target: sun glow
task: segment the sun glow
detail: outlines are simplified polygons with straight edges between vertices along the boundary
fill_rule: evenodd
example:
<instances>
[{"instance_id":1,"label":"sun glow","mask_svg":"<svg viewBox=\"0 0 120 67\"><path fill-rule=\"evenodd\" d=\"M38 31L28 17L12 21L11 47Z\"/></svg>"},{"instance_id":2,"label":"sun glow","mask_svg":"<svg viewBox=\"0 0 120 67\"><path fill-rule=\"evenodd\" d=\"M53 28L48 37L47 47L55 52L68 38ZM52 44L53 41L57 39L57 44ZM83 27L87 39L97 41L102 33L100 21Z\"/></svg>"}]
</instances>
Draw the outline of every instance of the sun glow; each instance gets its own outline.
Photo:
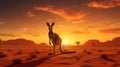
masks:
<instances>
[{"instance_id":1,"label":"sun glow","mask_svg":"<svg viewBox=\"0 0 120 67\"><path fill-rule=\"evenodd\" d=\"M68 40L64 40L63 43L63 45L68 45L69 43L69 41Z\"/></svg>"}]
</instances>

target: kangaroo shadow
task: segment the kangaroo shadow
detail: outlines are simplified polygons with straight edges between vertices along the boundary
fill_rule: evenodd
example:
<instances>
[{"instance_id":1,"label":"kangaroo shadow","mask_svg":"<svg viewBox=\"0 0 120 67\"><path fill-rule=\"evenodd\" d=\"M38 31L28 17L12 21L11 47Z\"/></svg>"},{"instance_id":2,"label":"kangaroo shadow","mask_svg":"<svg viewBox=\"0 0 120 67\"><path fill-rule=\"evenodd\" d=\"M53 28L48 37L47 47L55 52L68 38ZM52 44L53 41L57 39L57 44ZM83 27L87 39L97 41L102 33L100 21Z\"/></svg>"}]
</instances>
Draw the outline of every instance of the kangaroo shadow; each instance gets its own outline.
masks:
<instances>
[{"instance_id":1,"label":"kangaroo shadow","mask_svg":"<svg viewBox=\"0 0 120 67\"><path fill-rule=\"evenodd\" d=\"M73 51L74 52L64 52L60 54L50 55L45 56L37 60L29 62L18 64L12 64L5 67L36 67L36 66L41 64L50 58L60 55L64 54L68 54L77 53Z\"/></svg>"},{"instance_id":2,"label":"kangaroo shadow","mask_svg":"<svg viewBox=\"0 0 120 67\"><path fill-rule=\"evenodd\" d=\"M57 54L55 55L50 55L46 56L34 61L24 63L18 64L12 64L5 67L36 67L36 66L41 64L50 58L60 55L62 54Z\"/></svg>"}]
</instances>

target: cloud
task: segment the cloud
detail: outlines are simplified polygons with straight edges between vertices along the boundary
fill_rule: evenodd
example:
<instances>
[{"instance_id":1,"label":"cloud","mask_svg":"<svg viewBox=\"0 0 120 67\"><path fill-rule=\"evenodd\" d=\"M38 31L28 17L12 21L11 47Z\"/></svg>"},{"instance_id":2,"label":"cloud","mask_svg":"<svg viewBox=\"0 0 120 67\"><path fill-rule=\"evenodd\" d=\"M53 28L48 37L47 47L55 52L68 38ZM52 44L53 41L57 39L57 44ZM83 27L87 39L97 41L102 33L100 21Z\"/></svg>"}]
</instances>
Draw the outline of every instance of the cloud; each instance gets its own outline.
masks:
<instances>
[{"instance_id":1,"label":"cloud","mask_svg":"<svg viewBox=\"0 0 120 67\"><path fill-rule=\"evenodd\" d=\"M73 31L69 33L73 34L86 34L90 32L87 31Z\"/></svg>"},{"instance_id":2,"label":"cloud","mask_svg":"<svg viewBox=\"0 0 120 67\"><path fill-rule=\"evenodd\" d=\"M30 16L30 18L35 16L35 14L33 12L29 11L26 13L29 18Z\"/></svg>"},{"instance_id":3,"label":"cloud","mask_svg":"<svg viewBox=\"0 0 120 67\"><path fill-rule=\"evenodd\" d=\"M39 37L40 35L40 33L33 33L27 32L22 35L28 35L36 37Z\"/></svg>"},{"instance_id":4,"label":"cloud","mask_svg":"<svg viewBox=\"0 0 120 67\"><path fill-rule=\"evenodd\" d=\"M112 28L114 29L109 29L99 30L100 33L107 34L119 34L120 32L120 28Z\"/></svg>"},{"instance_id":5,"label":"cloud","mask_svg":"<svg viewBox=\"0 0 120 67\"><path fill-rule=\"evenodd\" d=\"M97 27L94 25L90 25L84 28L85 31L89 31L95 29Z\"/></svg>"},{"instance_id":6,"label":"cloud","mask_svg":"<svg viewBox=\"0 0 120 67\"><path fill-rule=\"evenodd\" d=\"M13 37L22 36L20 35L9 34L0 34L0 36L4 36Z\"/></svg>"},{"instance_id":7,"label":"cloud","mask_svg":"<svg viewBox=\"0 0 120 67\"><path fill-rule=\"evenodd\" d=\"M40 36L40 33L26 33L26 35L36 36Z\"/></svg>"},{"instance_id":8,"label":"cloud","mask_svg":"<svg viewBox=\"0 0 120 67\"><path fill-rule=\"evenodd\" d=\"M69 8L54 8L54 6L47 6L43 7L39 6L35 6L34 9L36 10L40 10L52 13L53 14L55 14L59 16L65 18L63 19L71 20L75 20L82 19L85 15L85 14L79 11L80 12L70 12Z\"/></svg>"},{"instance_id":9,"label":"cloud","mask_svg":"<svg viewBox=\"0 0 120 67\"><path fill-rule=\"evenodd\" d=\"M19 35L15 34L4 34L0 33L0 36L13 37L21 37L25 35L25 36L29 35L35 37L39 37L41 35L38 33L25 33L20 35L18 34Z\"/></svg>"},{"instance_id":10,"label":"cloud","mask_svg":"<svg viewBox=\"0 0 120 67\"><path fill-rule=\"evenodd\" d=\"M78 19L80 20L73 20L72 23L75 24L82 23L86 21L82 19Z\"/></svg>"},{"instance_id":11,"label":"cloud","mask_svg":"<svg viewBox=\"0 0 120 67\"><path fill-rule=\"evenodd\" d=\"M81 30L76 30L69 33L74 34L88 34L93 33L94 30L95 32L96 28L94 25L89 25L87 26Z\"/></svg>"},{"instance_id":12,"label":"cloud","mask_svg":"<svg viewBox=\"0 0 120 67\"><path fill-rule=\"evenodd\" d=\"M41 34L32 34L32 36L37 37L41 36L39 35Z\"/></svg>"},{"instance_id":13,"label":"cloud","mask_svg":"<svg viewBox=\"0 0 120 67\"><path fill-rule=\"evenodd\" d=\"M99 1L95 0L97 1L93 1L88 4L89 7L100 8L113 8L119 6L120 6L120 0L97 0Z\"/></svg>"}]
</instances>

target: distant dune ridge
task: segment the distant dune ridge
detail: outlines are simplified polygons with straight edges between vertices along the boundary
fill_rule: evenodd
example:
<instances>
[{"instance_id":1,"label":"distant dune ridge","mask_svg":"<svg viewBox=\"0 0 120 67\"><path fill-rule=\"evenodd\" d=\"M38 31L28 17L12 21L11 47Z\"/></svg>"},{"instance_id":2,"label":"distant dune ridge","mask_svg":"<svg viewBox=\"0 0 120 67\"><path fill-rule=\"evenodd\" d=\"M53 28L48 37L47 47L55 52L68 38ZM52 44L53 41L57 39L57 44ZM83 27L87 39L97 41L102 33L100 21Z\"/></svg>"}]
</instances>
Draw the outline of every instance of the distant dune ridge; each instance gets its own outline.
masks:
<instances>
[{"instance_id":1,"label":"distant dune ridge","mask_svg":"<svg viewBox=\"0 0 120 67\"><path fill-rule=\"evenodd\" d=\"M33 41L24 39L23 38L19 38L19 39L10 40L4 41L0 41L0 44L3 45L35 45L35 43Z\"/></svg>"},{"instance_id":2,"label":"distant dune ridge","mask_svg":"<svg viewBox=\"0 0 120 67\"><path fill-rule=\"evenodd\" d=\"M37 44L44 47L49 46L45 43L43 42L39 44Z\"/></svg>"},{"instance_id":3,"label":"distant dune ridge","mask_svg":"<svg viewBox=\"0 0 120 67\"><path fill-rule=\"evenodd\" d=\"M0 38L0 44L3 48L3 46L6 47L29 47L29 48L33 46L33 47L37 46L42 47L47 47L49 46L45 43L43 43L43 42L38 44L31 40L28 40L21 38L12 40L2 41Z\"/></svg>"},{"instance_id":4,"label":"distant dune ridge","mask_svg":"<svg viewBox=\"0 0 120 67\"><path fill-rule=\"evenodd\" d=\"M114 38L112 41L108 41L103 43L104 45L113 46L120 46L120 37L118 37Z\"/></svg>"},{"instance_id":5,"label":"distant dune ridge","mask_svg":"<svg viewBox=\"0 0 120 67\"><path fill-rule=\"evenodd\" d=\"M87 46L117 46L115 47L119 46L120 48L120 37L117 37L113 39L114 40L104 42L100 42L100 41L96 39L92 40L89 40L82 45Z\"/></svg>"},{"instance_id":6,"label":"distant dune ridge","mask_svg":"<svg viewBox=\"0 0 120 67\"><path fill-rule=\"evenodd\" d=\"M118 47L119 46L120 48L120 37L117 37L113 39L114 40L103 42L98 41L100 40L94 39L89 40L82 45L86 46L114 46ZM30 45L36 45L47 46L47 44L42 42L43 43L37 44L34 42L30 40L22 39L24 38L21 38L12 40L2 41L0 38L0 45L27 45L25 46Z\"/></svg>"},{"instance_id":7,"label":"distant dune ridge","mask_svg":"<svg viewBox=\"0 0 120 67\"><path fill-rule=\"evenodd\" d=\"M83 44L86 46L92 46L101 45L102 44L99 40L95 39L90 39L92 40L89 40Z\"/></svg>"}]
</instances>

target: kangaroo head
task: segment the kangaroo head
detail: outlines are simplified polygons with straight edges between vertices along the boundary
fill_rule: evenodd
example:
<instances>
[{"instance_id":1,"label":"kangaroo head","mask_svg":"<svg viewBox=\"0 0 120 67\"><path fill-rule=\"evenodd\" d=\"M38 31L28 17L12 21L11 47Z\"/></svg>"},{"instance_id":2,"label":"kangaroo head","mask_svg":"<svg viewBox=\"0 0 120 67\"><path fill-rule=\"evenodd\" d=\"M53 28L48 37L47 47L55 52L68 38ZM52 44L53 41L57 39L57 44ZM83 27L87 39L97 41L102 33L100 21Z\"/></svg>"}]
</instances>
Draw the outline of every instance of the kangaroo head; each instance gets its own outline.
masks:
<instances>
[{"instance_id":1,"label":"kangaroo head","mask_svg":"<svg viewBox=\"0 0 120 67\"><path fill-rule=\"evenodd\" d=\"M49 31L52 31L54 25L54 21L51 25L47 22L46 24L47 24Z\"/></svg>"}]
</instances>

